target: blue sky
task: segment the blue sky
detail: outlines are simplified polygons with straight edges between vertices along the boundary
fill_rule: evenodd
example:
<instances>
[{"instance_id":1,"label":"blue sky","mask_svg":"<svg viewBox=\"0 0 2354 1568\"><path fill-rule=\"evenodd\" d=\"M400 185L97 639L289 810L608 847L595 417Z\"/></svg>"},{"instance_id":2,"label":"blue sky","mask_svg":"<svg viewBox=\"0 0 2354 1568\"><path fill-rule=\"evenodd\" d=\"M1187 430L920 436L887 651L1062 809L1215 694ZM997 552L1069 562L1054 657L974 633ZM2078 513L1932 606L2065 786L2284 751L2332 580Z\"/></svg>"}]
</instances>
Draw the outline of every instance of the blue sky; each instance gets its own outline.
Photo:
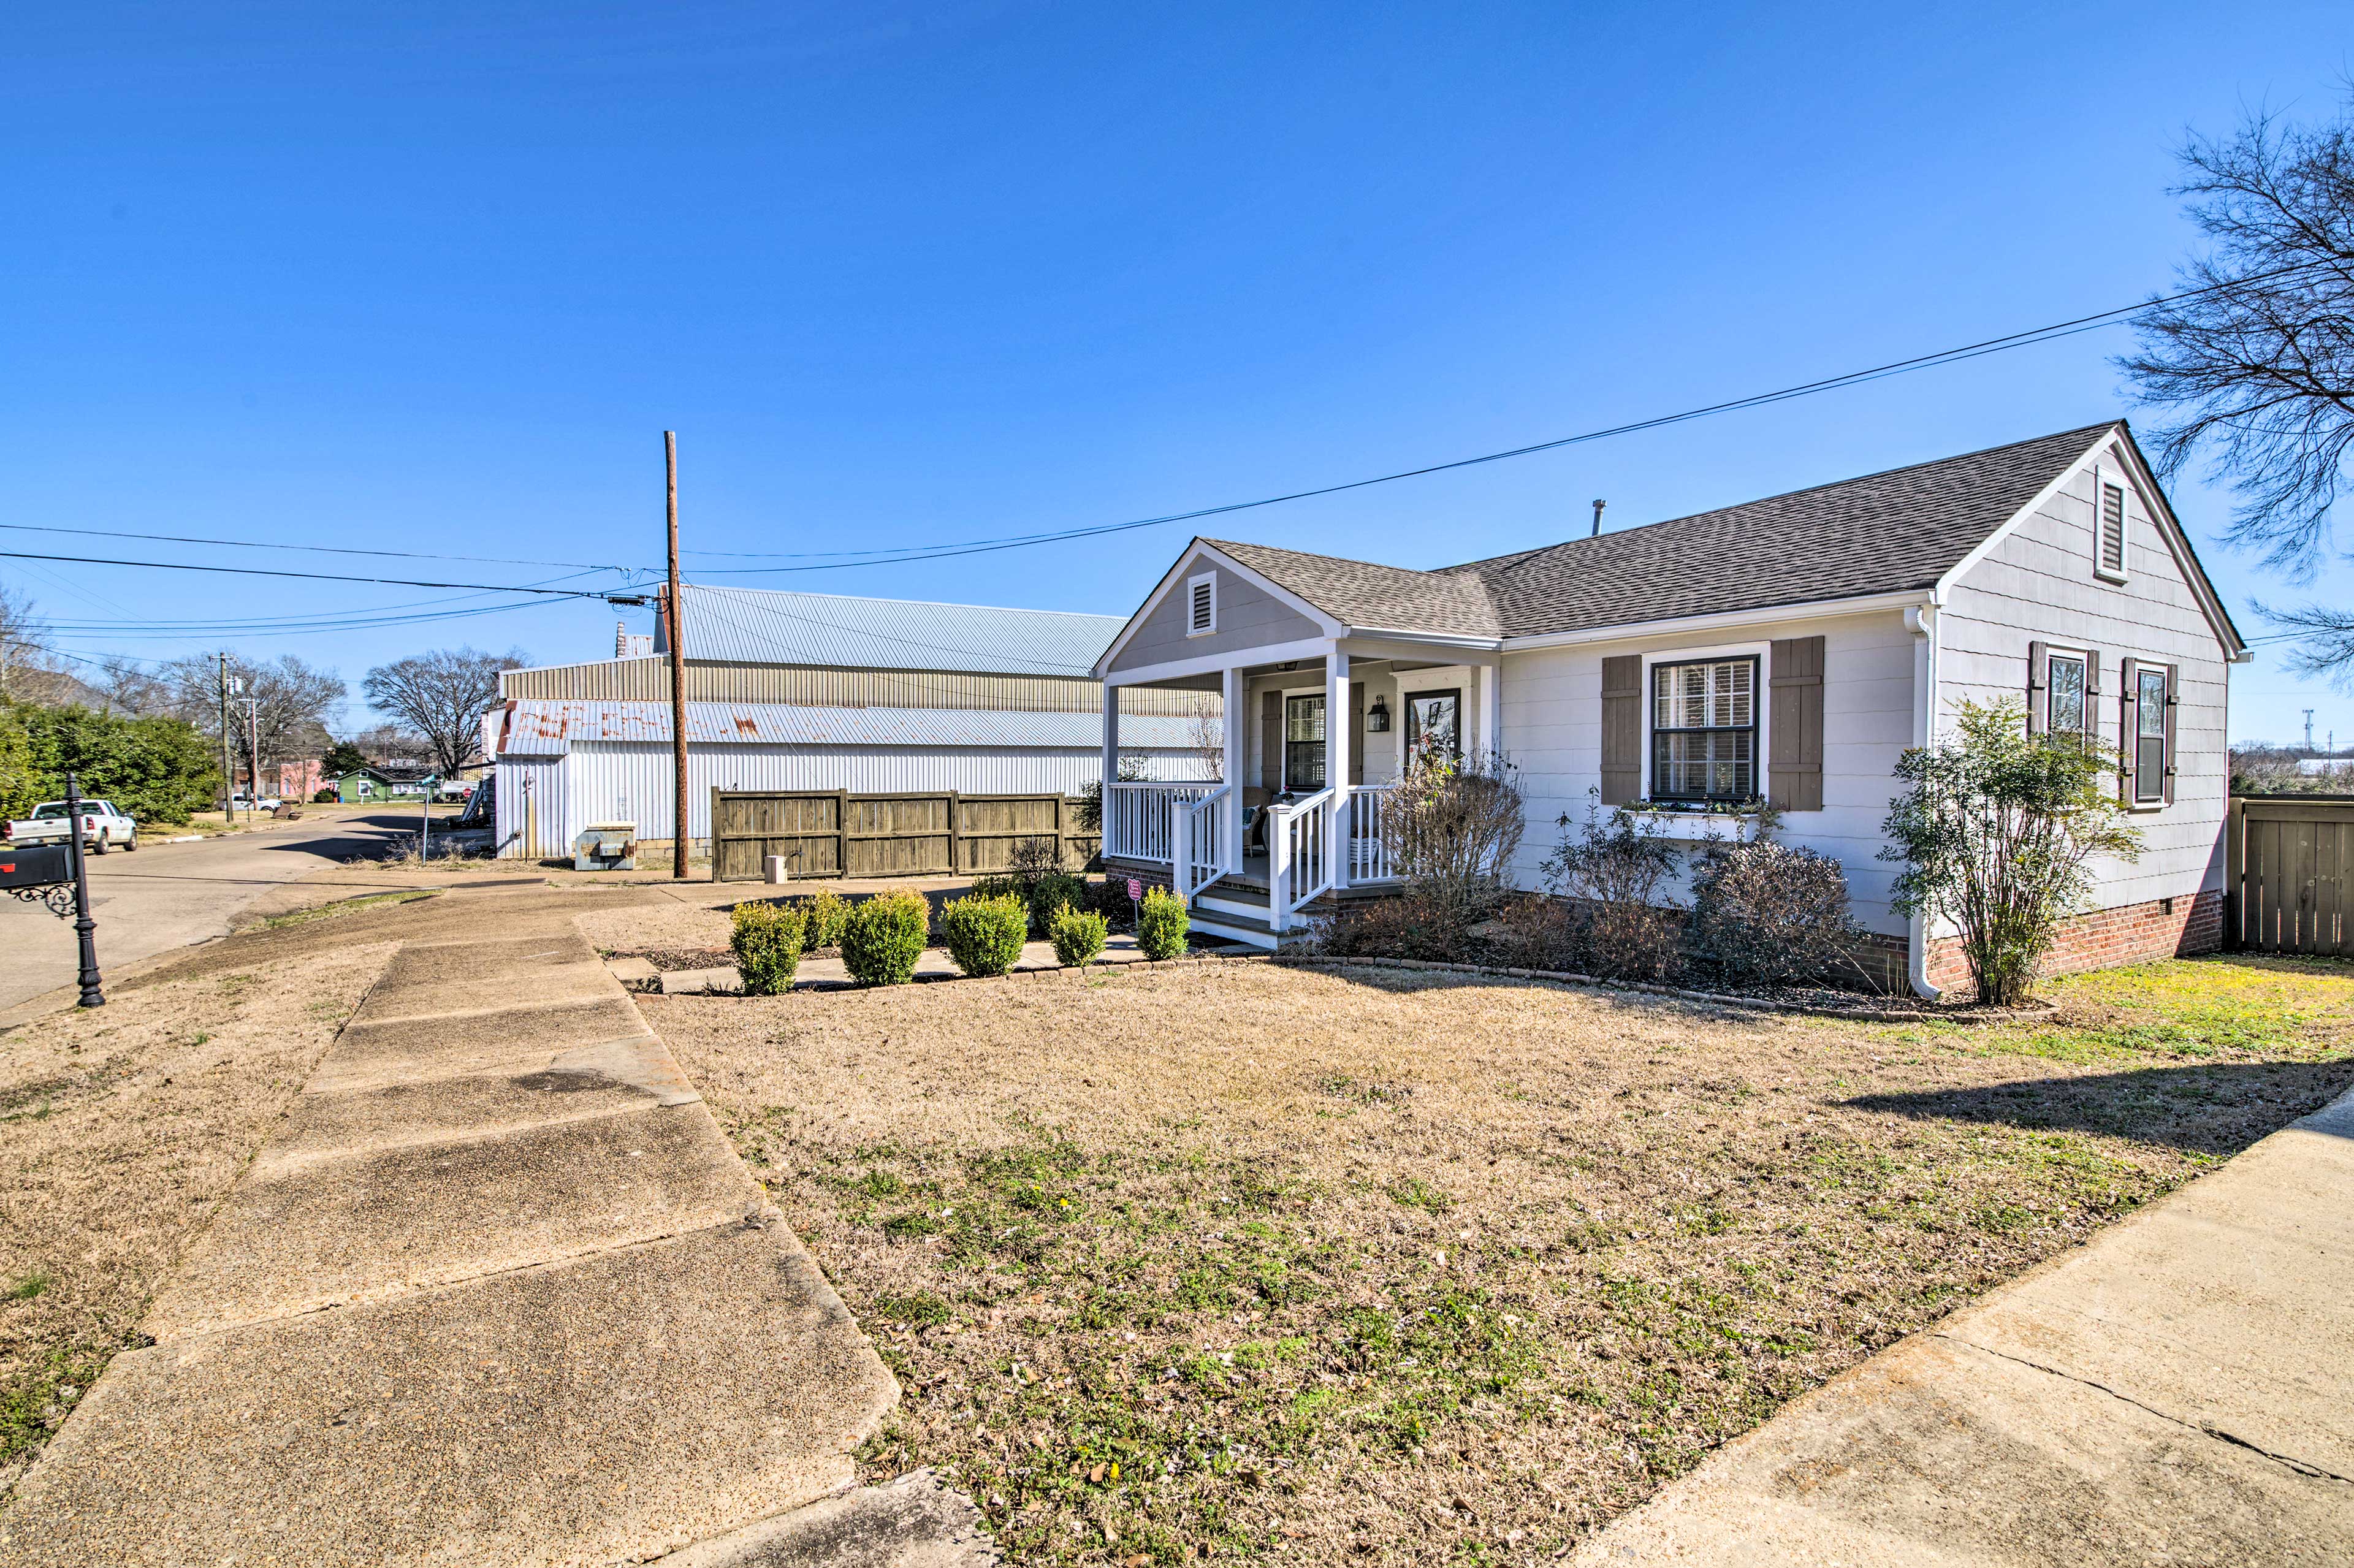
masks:
<instances>
[{"instance_id":1,"label":"blue sky","mask_svg":"<svg viewBox=\"0 0 2354 1568\"><path fill-rule=\"evenodd\" d=\"M1109 522L1433 462L1734 397L2126 303L2165 283L2192 239L2168 189L2184 129L2223 130L2251 103L2324 116L2353 57L2343 5L1967 6L1350 6L246 5L78 5L13 17L0 101L1 522L643 567L661 558L660 431L679 429L689 549L794 553L949 541ZM1579 533L1596 495L1623 526L2131 412L2108 357L2129 341L2119 330L1661 431L1221 520L1213 532L1428 567ZM554 662L607 652L616 612L593 602L422 625L265 637L144 634L156 621L377 612L443 592L0 561L0 575L80 629L60 646L159 657L220 645L301 655L357 680L372 662L462 640ZM1183 543L1180 526L1038 550L769 578L719 575L735 558L689 557L700 579L1125 614ZM0 547L497 583L543 581L572 569L308 556L17 533ZM2354 741L2354 702L2265 661L2236 673L2233 735L2292 736L2305 708ZM2214 543L2225 498L2187 479L2175 499L2246 628L2254 597L2297 598ZM2342 563L2310 591L2344 602Z\"/></svg>"}]
</instances>

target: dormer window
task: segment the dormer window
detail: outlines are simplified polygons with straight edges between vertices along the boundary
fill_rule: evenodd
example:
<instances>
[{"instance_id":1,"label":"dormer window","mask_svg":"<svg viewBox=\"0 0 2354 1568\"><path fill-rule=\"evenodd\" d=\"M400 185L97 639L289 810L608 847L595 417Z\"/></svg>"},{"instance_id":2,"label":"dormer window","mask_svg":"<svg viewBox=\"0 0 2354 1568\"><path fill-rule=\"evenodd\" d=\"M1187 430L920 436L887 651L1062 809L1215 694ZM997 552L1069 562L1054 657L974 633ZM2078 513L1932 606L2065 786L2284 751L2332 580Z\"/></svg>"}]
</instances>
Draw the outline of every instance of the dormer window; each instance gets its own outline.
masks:
<instances>
[{"instance_id":1,"label":"dormer window","mask_svg":"<svg viewBox=\"0 0 2354 1568\"><path fill-rule=\"evenodd\" d=\"M1216 620L1216 575L1213 573L1193 577L1188 580L1188 636L1200 636L1214 631Z\"/></svg>"},{"instance_id":2,"label":"dormer window","mask_svg":"<svg viewBox=\"0 0 2354 1568\"><path fill-rule=\"evenodd\" d=\"M2126 522L2125 488L2099 479L2096 472L2095 574L2107 580L2121 582L2126 577Z\"/></svg>"}]
</instances>

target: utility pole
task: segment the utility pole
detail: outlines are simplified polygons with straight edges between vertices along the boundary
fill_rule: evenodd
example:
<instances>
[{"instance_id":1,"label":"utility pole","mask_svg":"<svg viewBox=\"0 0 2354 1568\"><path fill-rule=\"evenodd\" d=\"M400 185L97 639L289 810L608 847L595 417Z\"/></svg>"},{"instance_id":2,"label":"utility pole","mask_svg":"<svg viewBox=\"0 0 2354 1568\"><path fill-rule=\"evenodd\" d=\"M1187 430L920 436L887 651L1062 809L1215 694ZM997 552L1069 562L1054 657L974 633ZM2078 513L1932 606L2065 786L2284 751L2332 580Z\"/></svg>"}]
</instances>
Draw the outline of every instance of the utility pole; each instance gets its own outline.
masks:
<instances>
[{"instance_id":1,"label":"utility pole","mask_svg":"<svg viewBox=\"0 0 2354 1568\"><path fill-rule=\"evenodd\" d=\"M2305 727L2305 748L2309 755L2313 750L2313 722L2316 710L2312 708L2303 710Z\"/></svg>"},{"instance_id":2,"label":"utility pole","mask_svg":"<svg viewBox=\"0 0 2354 1568\"><path fill-rule=\"evenodd\" d=\"M668 556L667 617L669 640L673 767L673 879L687 878L691 837L684 667L681 608L675 432L664 431Z\"/></svg>"},{"instance_id":3,"label":"utility pole","mask_svg":"<svg viewBox=\"0 0 2354 1568\"><path fill-rule=\"evenodd\" d=\"M222 794L222 810L225 828L232 824L233 779L230 761L230 736L228 714L228 683L226 652L218 654L218 713L221 752Z\"/></svg>"}]
</instances>

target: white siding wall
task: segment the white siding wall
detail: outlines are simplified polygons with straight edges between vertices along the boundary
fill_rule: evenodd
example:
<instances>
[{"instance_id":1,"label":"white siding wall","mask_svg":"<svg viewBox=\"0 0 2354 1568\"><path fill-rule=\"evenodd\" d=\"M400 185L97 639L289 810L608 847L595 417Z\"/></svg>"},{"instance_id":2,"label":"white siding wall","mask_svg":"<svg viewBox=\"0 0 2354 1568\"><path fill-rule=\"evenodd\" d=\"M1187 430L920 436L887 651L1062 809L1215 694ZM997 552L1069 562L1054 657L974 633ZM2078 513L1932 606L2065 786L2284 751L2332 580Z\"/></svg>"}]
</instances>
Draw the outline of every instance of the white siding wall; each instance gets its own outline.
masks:
<instances>
[{"instance_id":1,"label":"white siding wall","mask_svg":"<svg viewBox=\"0 0 2354 1568\"><path fill-rule=\"evenodd\" d=\"M689 747L689 832L696 839L708 839L711 789L811 789L881 793L953 789L967 793L1078 793L1100 770L1096 748L1028 748L1008 751L981 748L727 745ZM594 821L634 821L640 838L667 841L672 835L673 754L667 743L581 742L557 756L501 758L496 798L497 839L502 855L535 857L570 855L574 837ZM1202 772L1194 758L1182 753L1144 751L1149 772L1155 778L1191 779ZM532 841L525 836L526 797L531 800Z\"/></svg>"},{"instance_id":2,"label":"white siding wall","mask_svg":"<svg viewBox=\"0 0 2354 1568\"><path fill-rule=\"evenodd\" d=\"M1914 650L1900 612L1783 620L1754 629L1638 639L1506 654L1501 677L1501 744L1520 767L1528 795L1527 832L1515 874L1520 886L1538 886L1537 865L1561 836L1554 821L1564 812L1580 823L1599 777L1602 659L1611 655L1671 653L1768 642L1772 639L1821 634L1826 639L1824 809L1786 815L1783 839L1840 859L1847 877L1857 919L1870 929L1901 937L1906 927L1887 906L1893 868L1875 858L1884 841L1879 830L1894 790L1893 767L1912 738ZM1760 712L1761 765L1769 731Z\"/></svg>"},{"instance_id":3,"label":"white siding wall","mask_svg":"<svg viewBox=\"0 0 2354 1568\"><path fill-rule=\"evenodd\" d=\"M2128 580L2115 585L2093 575L2094 477L2088 464L1957 582L1941 618L1938 683L1943 723L1959 699L2026 698L2029 643L2037 640L2100 652L2100 735L2114 752L2123 718L2120 665L2125 656L2179 665L2176 802L2160 810L2133 813L2147 844L2137 864L2105 866L2094 903L2105 908L2223 885L2222 831L2228 784L2225 652L2193 596L2183 568L2116 456L2103 455L2102 480L2126 487Z\"/></svg>"}]
</instances>

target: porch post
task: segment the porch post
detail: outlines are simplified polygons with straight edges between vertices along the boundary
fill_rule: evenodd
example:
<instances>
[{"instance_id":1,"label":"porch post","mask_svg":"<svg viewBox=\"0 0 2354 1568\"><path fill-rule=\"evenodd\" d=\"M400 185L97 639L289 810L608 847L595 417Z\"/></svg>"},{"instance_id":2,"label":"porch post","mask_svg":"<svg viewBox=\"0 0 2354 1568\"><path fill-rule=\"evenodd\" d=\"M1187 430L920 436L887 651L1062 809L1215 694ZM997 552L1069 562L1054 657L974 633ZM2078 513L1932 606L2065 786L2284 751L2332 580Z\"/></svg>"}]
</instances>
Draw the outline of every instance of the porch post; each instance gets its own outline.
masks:
<instances>
[{"instance_id":1,"label":"porch post","mask_svg":"<svg viewBox=\"0 0 2354 1568\"><path fill-rule=\"evenodd\" d=\"M1217 858L1227 871L1239 874L1243 862L1242 796L1246 748L1245 682L1240 666L1229 664L1223 673L1223 705L1222 781L1228 792L1226 809L1222 821L1223 837Z\"/></svg>"},{"instance_id":2,"label":"porch post","mask_svg":"<svg viewBox=\"0 0 2354 1568\"><path fill-rule=\"evenodd\" d=\"M1351 690L1349 655L1335 645L1326 660L1326 778L1333 800L1323 843L1331 885L1336 888L1346 885L1350 759L1349 749Z\"/></svg>"},{"instance_id":3,"label":"porch post","mask_svg":"<svg viewBox=\"0 0 2354 1568\"><path fill-rule=\"evenodd\" d=\"M1117 779L1119 725L1119 687L1107 679L1102 688L1101 782L1099 796L1100 853L1107 858L1114 853L1115 796L1113 786Z\"/></svg>"},{"instance_id":4,"label":"porch post","mask_svg":"<svg viewBox=\"0 0 2354 1568\"><path fill-rule=\"evenodd\" d=\"M1482 663L1474 666L1477 709L1477 750L1491 758L1500 749L1500 666Z\"/></svg>"}]
</instances>

